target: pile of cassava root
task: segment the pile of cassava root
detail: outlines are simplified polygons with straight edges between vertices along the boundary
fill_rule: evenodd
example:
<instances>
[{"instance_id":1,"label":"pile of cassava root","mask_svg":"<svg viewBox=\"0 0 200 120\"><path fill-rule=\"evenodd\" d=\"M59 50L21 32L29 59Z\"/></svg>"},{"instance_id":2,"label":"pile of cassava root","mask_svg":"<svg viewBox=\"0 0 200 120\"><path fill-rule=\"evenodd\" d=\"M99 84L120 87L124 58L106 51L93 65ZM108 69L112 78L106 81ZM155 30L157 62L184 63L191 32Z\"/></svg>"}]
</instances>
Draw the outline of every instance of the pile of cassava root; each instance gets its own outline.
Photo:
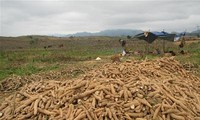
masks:
<instances>
[{"instance_id":1,"label":"pile of cassava root","mask_svg":"<svg viewBox=\"0 0 200 120\"><path fill-rule=\"evenodd\" d=\"M133 60L128 62L107 64L96 70L93 70L86 74L80 80L80 78L72 80L60 81L51 80L47 81L43 81L43 80L28 84L21 88L21 90L10 96L0 105L0 120L18 119L23 120L27 119L34 120L200 120L200 79L185 70L181 64L172 58L160 58L160 59L140 61Z\"/></svg>"},{"instance_id":2,"label":"pile of cassava root","mask_svg":"<svg viewBox=\"0 0 200 120\"><path fill-rule=\"evenodd\" d=\"M26 84L34 82L41 80L57 80L61 77L63 76L61 75L66 75L61 73L62 72L57 72L51 71L49 73L45 74L46 73L39 74L35 75L37 74L33 74L29 76L22 76L12 75L12 76L5 79L1 81L0 82L0 91L4 92L8 92L12 91L17 90Z\"/></svg>"},{"instance_id":3,"label":"pile of cassava root","mask_svg":"<svg viewBox=\"0 0 200 120\"><path fill-rule=\"evenodd\" d=\"M19 89L26 84L27 84L38 81L43 80L59 80L59 81L64 79L66 78L70 78L74 77L74 74L80 74L85 72L78 68L78 69L71 68L73 69L69 69L65 70L66 69L59 71L52 71L45 73L31 74L33 75L27 76L21 76L13 75L5 79L0 81L0 91L5 92L9 92L14 91ZM86 70L88 69L84 68L85 71L88 71Z\"/></svg>"}]
</instances>

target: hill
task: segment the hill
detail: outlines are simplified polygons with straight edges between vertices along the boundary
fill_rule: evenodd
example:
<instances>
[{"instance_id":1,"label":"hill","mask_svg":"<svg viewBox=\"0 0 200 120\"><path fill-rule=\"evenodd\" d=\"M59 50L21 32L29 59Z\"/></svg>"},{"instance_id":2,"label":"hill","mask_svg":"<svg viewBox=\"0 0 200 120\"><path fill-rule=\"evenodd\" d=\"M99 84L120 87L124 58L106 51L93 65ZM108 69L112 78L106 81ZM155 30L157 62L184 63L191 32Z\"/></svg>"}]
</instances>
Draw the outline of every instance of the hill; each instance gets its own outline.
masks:
<instances>
[{"instance_id":1,"label":"hill","mask_svg":"<svg viewBox=\"0 0 200 120\"><path fill-rule=\"evenodd\" d=\"M113 29L111 30L105 30L98 32L93 33L89 32L80 32L73 34L64 35L65 37L76 36L76 37L79 36L111 36L109 37L118 36L125 36L130 35L132 36L137 34L143 31L139 30L127 29Z\"/></svg>"},{"instance_id":2,"label":"hill","mask_svg":"<svg viewBox=\"0 0 200 120\"><path fill-rule=\"evenodd\" d=\"M193 31L187 34L187 35L191 36L195 36L200 37L200 30L197 30Z\"/></svg>"}]
</instances>

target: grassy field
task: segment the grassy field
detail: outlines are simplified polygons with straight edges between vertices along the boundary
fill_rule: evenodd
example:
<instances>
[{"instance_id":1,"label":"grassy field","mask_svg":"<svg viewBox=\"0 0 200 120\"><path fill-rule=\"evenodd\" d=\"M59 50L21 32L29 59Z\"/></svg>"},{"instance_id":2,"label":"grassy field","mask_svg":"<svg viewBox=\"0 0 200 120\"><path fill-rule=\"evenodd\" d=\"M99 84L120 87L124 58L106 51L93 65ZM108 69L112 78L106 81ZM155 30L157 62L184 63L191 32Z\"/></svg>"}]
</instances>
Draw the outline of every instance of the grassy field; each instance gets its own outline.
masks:
<instances>
[{"instance_id":1,"label":"grassy field","mask_svg":"<svg viewBox=\"0 0 200 120\"><path fill-rule=\"evenodd\" d=\"M94 59L99 56L109 61L109 57L106 57L112 55L121 53L122 49L118 41L120 37L87 37L65 38L60 38L41 36L26 36L24 37L18 37L14 38L10 37L6 38L7 37L0 37L0 80L1 80L13 74L20 75L29 75L35 73L48 71L53 70L58 70L68 66L69 65L74 65L79 62L96 60ZM198 66L200 65L200 44L199 40L194 42L188 42L184 49L188 53L183 55L178 54L179 50L178 47L178 43L166 42L165 45L165 50L167 51L174 50L177 54L176 58L182 63L192 63ZM156 48L163 49L163 44L162 40L156 40L153 44L149 45L144 41L133 40L129 39L131 40L127 40L127 47L131 52L138 50L143 52L147 51L147 47L151 52ZM149 58L153 58L163 56L161 55L148 55L144 54L144 56L136 55L132 54L128 57L139 59L144 59L145 57Z\"/></svg>"}]
</instances>

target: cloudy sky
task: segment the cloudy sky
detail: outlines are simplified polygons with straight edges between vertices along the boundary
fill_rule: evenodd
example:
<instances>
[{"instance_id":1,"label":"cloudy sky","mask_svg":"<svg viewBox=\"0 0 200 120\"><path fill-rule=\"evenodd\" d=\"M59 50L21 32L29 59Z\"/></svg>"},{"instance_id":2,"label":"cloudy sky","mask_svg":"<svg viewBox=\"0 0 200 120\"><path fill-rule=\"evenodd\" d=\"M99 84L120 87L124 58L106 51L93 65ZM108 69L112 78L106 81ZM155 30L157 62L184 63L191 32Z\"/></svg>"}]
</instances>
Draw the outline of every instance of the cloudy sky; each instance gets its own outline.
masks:
<instances>
[{"instance_id":1,"label":"cloudy sky","mask_svg":"<svg viewBox=\"0 0 200 120\"><path fill-rule=\"evenodd\" d=\"M0 0L0 36L14 36L36 34L42 35L55 34L66 34L85 31L90 32L95 32L107 29L139 29L144 30L159 31L164 30L168 32L176 31L178 32L186 30L190 32L191 31L195 30L197 25L200 25L200 0L127 0L87 0Z\"/></svg>"}]
</instances>

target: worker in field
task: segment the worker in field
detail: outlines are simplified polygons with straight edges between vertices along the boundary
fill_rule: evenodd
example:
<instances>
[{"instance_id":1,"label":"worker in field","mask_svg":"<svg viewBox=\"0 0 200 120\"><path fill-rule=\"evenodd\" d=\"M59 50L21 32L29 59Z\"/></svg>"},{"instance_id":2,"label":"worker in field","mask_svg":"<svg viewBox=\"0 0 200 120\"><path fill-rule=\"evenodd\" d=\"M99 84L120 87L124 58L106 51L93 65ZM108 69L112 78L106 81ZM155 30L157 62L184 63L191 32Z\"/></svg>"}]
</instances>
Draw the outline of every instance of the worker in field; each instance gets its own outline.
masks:
<instances>
[{"instance_id":1,"label":"worker in field","mask_svg":"<svg viewBox=\"0 0 200 120\"><path fill-rule=\"evenodd\" d=\"M119 41L121 45L123 50L122 51L122 56L125 56L126 54L126 41L122 39L119 39Z\"/></svg>"},{"instance_id":2,"label":"worker in field","mask_svg":"<svg viewBox=\"0 0 200 120\"><path fill-rule=\"evenodd\" d=\"M183 36L181 40L179 45L180 53L183 54L185 53L183 49L185 45L185 37Z\"/></svg>"},{"instance_id":3,"label":"worker in field","mask_svg":"<svg viewBox=\"0 0 200 120\"><path fill-rule=\"evenodd\" d=\"M179 47L180 49L184 47L185 43L185 38L183 36L180 42Z\"/></svg>"},{"instance_id":4,"label":"worker in field","mask_svg":"<svg viewBox=\"0 0 200 120\"><path fill-rule=\"evenodd\" d=\"M184 54L185 53L183 49L186 43L185 42L185 38L186 32L182 32L182 33L177 34L175 38L175 42L176 41L180 40L180 42L179 46L178 46L181 54Z\"/></svg>"}]
</instances>

